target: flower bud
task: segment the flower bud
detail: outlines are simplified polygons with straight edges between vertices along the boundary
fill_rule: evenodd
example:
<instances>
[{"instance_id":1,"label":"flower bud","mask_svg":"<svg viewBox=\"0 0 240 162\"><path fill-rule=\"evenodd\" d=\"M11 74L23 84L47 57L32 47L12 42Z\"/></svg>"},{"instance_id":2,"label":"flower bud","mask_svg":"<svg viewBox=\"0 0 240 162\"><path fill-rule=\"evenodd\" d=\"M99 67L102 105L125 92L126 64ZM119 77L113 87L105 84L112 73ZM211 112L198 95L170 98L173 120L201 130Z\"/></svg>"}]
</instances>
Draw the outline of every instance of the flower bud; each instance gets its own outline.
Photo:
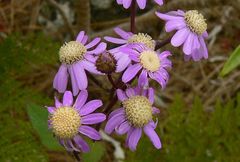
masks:
<instances>
[{"instance_id":1,"label":"flower bud","mask_svg":"<svg viewBox=\"0 0 240 162\"><path fill-rule=\"evenodd\" d=\"M99 55L98 59L96 60L96 64L97 70L101 72L106 74L110 74L114 72L115 72L116 68L117 61L116 60L112 54L108 51L107 51L103 52L103 53Z\"/></svg>"}]
</instances>

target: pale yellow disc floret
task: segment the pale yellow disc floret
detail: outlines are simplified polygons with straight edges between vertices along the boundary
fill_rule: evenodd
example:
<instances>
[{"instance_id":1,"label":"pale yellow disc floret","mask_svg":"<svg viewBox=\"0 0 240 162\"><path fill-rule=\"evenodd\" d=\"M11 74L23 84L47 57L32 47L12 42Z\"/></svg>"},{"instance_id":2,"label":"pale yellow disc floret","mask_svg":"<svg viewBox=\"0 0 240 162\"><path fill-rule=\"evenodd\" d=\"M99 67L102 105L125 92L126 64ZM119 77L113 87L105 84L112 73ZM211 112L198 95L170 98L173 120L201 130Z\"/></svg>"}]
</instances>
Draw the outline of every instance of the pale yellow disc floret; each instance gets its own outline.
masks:
<instances>
[{"instance_id":1,"label":"pale yellow disc floret","mask_svg":"<svg viewBox=\"0 0 240 162\"><path fill-rule=\"evenodd\" d=\"M81 124L81 118L78 112L72 107L59 107L54 113L51 118L52 129L54 134L58 137L63 139L67 139L72 138L78 133L78 130Z\"/></svg>"},{"instance_id":2,"label":"pale yellow disc floret","mask_svg":"<svg viewBox=\"0 0 240 162\"><path fill-rule=\"evenodd\" d=\"M60 49L59 54L59 58L60 62L67 64L71 64L77 61L79 61L83 59L84 55L87 51L86 47L82 44L79 42L75 41L71 41L69 42L64 44Z\"/></svg>"},{"instance_id":3,"label":"pale yellow disc floret","mask_svg":"<svg viewBox=\"0 0 240 162\"><path fill-rule=\"evenodd\" d=\"M128 39L128 43L141 43L148 47L149 48L153 50L154 50L155 46L155 42L152 38L152 37L147 34L141 33L137 33L139 34L134 34L133 36Z\"/></svg>"},{"instance_id":4,"label":"pale yellow disc floret","mask_svg":"<svg viewBox=\"0 0 240 162\"><path fill-rule=\"evenodd\" d=\"M125 110L126 116L127 119L130 124L135 127L142 127L147 124L152 120L152 108L151 104L147 98L143 96L133 96L126 100L122 103Z\"/></svg>"},{"instance_id":5,"label":"pale yellow disc floret","mask_svg":"<svg viewBox=\"0 0 240 162\"><path fill-rule=\"evenodd\" d=\"M140 62L143 67L147 70L153 72L157 71L159 69L160 65L160 61L158 56L156 52L154 51L143 51L140 55Z\"/></svg>"},{"instance_id":6,"label":"pale yellow disc floret","mask_svg":"<svg viewBox=\"0 0 240 162\"><path fill-rule=\"evenodd\" d=\"M191 30L199 35L202 35L207 29L207 24L205 19L203 15L196 10L191 10L186 12L184 18L188 26Z\"/></svg>"}]
</instances>

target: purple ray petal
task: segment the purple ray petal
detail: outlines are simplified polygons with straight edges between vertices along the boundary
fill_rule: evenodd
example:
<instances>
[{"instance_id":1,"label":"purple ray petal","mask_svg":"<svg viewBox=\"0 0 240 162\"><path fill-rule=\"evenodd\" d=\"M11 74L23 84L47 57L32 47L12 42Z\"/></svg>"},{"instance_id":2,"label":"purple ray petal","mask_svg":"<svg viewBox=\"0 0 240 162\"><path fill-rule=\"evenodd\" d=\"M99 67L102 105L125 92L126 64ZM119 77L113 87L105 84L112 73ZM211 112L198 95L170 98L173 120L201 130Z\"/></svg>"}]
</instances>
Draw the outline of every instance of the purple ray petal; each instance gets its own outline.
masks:
<instances>
[{"instance_id":1,"label":"purple ray petal","mask_svg":"<svg viewBox=\"0 0 240 162\"><path fill-rule=\"evenodd\" d=\"M158 108L154 107L152 107L152 112L153 114L157 114L161 112L160 111Z\"/></svg>"},{"instance_id":2,"label":"purple ray petal","mask_svg":"<svg viewBox=\"0 0 240 162\"><path fill-rule=\"evenodd\" d=\"M192 52L192 47L194 35L193 33L190 33L187 38L183 46L183 51L186 55L190 55Z\"/></svg>"},{"instance_id":3,"label":"purple ray petal","mask_svg":"<svg viewBox=\"0 0 240 162\"><path fill-rule=\"evenodd\" d=\"M121 37L126 40L130 38L132 36L130 34L118 27L117 27L113 29L115 30L114 31Z\"/></svg>"},{"instance_id":4,"label":"purple ray petal","mask_svg":"<svg viewBox=\"0 0 240 162\"><path fill-rule=\"evenodd\" d=\"M144 9L146 6L146 0L137 0L138 5L140 9Z\"/></svg>"},{"instance_id":5,"label":"purple ray petal","mask_svg":"<svg viewBox=\"0 0 240 162\"><path fill-rule=\"evenodd\" d=\"M157 4L161 6L162 4L163 6L163 0L154 0Z\"/></svg>"},{"instance_id":6,"label":"purple ray petal","mask_svg":"<svg viewBox=\"0 0 240 162\"><path fill-rule=\"evenodd\" d=\"M63 64L62 64L59 69L56 75L55 76L53 84L53 87L59 91L59 93L61 93L65 92L67 86L68 78L67 66Z\"/></svg>"},{"instance_id":7,"label":"purple ray petal","mask_svg":"<svg viewBox=\"0 0 240 162\"><path fill-rule=\"evenodd\" d=\"M82 90L77 97L77 98L75 102L74 107L78 110L82 109L81 108L85 103L88 97L88 93L87 90Z\"/></svg>"},{"instance_id":8,"label":"purple ray petal","mask_svg":"<svg viewBox=\"0 0 240 162\"><path fill-rule=\"evenodd\" d=\"M81 44L83 39L83 38L85 34L85 32L84 31L80 31L76 39L76 41L80 42Z\"/></svg>"},{"instance_id":9,"label":"purple ray petal","mask_svg":"<svg viewBox=\"0 0 240 162\"><path fill-rule=\"evenodd\" d=\"M154 89L153 88L149 88L148 91L148 98L151 104L155 103L154 102Z\"/></svg>"},{"instance_id":10,"label":"purple ray petal","mask_svg":"<svg viewBox=\"0 0 240 162\"><path fill-rule=\"evenodd\" d=\"M67 91L64 93L63 100L63 106L71 106L73 103L73 97L71 91Z\"/></svg>"},{"instance_id":11,"label":"purple ray petal","mask_svg":"<svg viewBox=\"0 0 240 162\"><path fill-rule=\"evenodd\" d=\"M82 40L82 44L85 45L88 39L88 37L89 36L85 35Z\"/></svg>"},{"instance_id":12,"label":"purple ray petal","mask_svg":"<svg viewBox=\"0 0 240 162\"><path fill-rule=\"evenodd\" d=\"M123 44L127 43L127 40L123 39L116 38L107 36L105 36L104 39L109 42L117 44Z\"/></svg>"},{"instance_id":13,"label":"purple ray petal","mask_svg":"<svg viewBox=\"0 0 240 162\"><path fill-rule=\"evenodd\" d=\"M57 108L62 107L62 103L59 101L57 97L55 97L55 107Z\"/></svg>"},{"instance_id":14,"label":"purple ray petal","mask_svg":"<svg viewBox=\"0 0 240 162\"><path fill-rule=\"evenodd\" d=\"M117 3L121 5L123 2L123 0L117 0Z\"/></svg>"},{"instance_id":15,"label":"purple ray petal","mask_svg":"<svg viewBox=\"0 0 240 162\"><path fill-rule=\"evenodd\" d=\"M86 60L84 60L83 59L82 64L84 68L85 69L90 72L94 74L101 75L105 75L103 73L99 72L96 68L95 64Z\"/></svg>"},{"instance_id":16,"label":"purple ray petal","mask_svg":"<svg viewBox=\"0 0 240 162\"><path fill-rule=\"evenodd\" d=\"M73 68L71 65L69 68L70 78L71 76L71 81L72 85L71 83L73 94L75 96L78 94L79 90L75 77L75 76L73 72Z\"/></svg>"},{"instance_id":17,"label":"purple ray petal","mask_svg":"<svg viewBox=\"0 0 240 162\"><path fill-rule=\"evenodd\" d=\"M128 9L130 6L132 2L132 0L123 0L123 7L126 9Z\"/></svg>"},{"instance_id":18,"label":"purple ray petal","mask_svg":"<svg viewBox=\"0 0 240 162\"><path fill-rule=\"evenodd\" d=\"M142 68L140 64L134 64L136 65L131 65L127 68L122 77L122 81L125 83L126 83L136 76L140 69Z\"/></svg>"},{"instance_id":19,"label":"purple ray petal","mask_svg":"<svg viewBox=\"0 0 240 162\"><path fill-rule=\"evenodd\" d=\"M152 126L149 125L151 124L147 124L144 128L144 130L145 134L149 137L154 146L158 149L160 149L162 147L161 144L160 140L158 136L152 127Z\"/></svg>"},{"instance_id":20,"label":"purple ray petal","mask_svg":"<svg viewBox=\"0 0 240 162\"><path fill-rule=\"evenodd\" d=\"M93 100L91 101L90 101L83 106L80 110L80 113L82 116L87 115L91 113L97 109L98 108L102 106L103 104L101 100Z\"/></svg>"},{"instance_id":21,"label":"purple ray petal","mask_svg":"<svg viewBox=\"0 0 240 162\"><path fill-rule=\"evenodd\" d=\"M156 15L163 20L167 21L172 20L179 20L177 19L181 20L183 18L179 16L168 15L170 14L164 14L159 12L155 12Z\"/></svg>"},{"instance_id":22,"label":"purple ray petal","mask_svg":"<svg viewBox=\"0 0 240 162\"><path fill-rule=\"evenodd\" d=\"M143 69L139 76L138 83L139 86L148 86L148 80L147 75L148 77L147 71Z\"/></svg>"},{"instance_id":23,"label":"purple ray petal","mask_svg":"<svg viewBox=\"0 0 240 162\"><path fill-rule=\"evenodd\" d=\"M118 126L115 130L117 134L122 135L126 133L130 130L131 126L129 125L128 121L126 121L124 122Z\"/></svg>"},{"instance_id":24,"label":"purple ray petal","mask_svg":"<svg viewBox=\"0 0 240 162\"><path fill-rule=\"evenodd\" d=\"M119 89L117 89L116 94L117 92L118 99L121 101L123 101L128 98L123 90Z\"/></svg>"},{"instance_id":25,"label":"purple ray petal","mask_svg":"<svg viewBox=\"0 0 240 162\"><path fill-rule=\"evenodd\" d=\"M106 115L102 113L92 113L94 114L90 114L82 117L81 119L81 123L83 124L87 124L87 125L100 123L106 119Z\"/></svg>"},{"instance_id":26,"label":"purple ray petal","mask_svg":"<svg viewBox=\"0 0 240 162\"><path fill-rule=\"evenodd\" d=\"M81 148L82 151L85 152L85 153L90 151L90 148L88 144L78 135L74 137L74 140L76 144L77 144L79 148Z\"/></svg>"},{"instance_id":27,"label":"purple ray petal","mask_svg":"<svg viewBox=\"0 0 240 162\"><path fill-rule=\"evenodd\" d=\"M116 72L121 72L126 69L126 68L130 63L131 61L127 55L122 55L122 56L117 62L117 67Z\"/></svg>"},{"instance_id":28,"label":"purple ray petal","mask_svg":"<svg viewBox=\"0 0 240 162\"><path fill-rule=\"evenodd\" d=\"M53 114L55 112L56 108L54 107L50 107L46 106L47 109L50 114Z\"/></svg>"},{"instance_id":29,"label":"purple ray petal","mask_svg":"<svg viewBox=\"0 0 240 162\"><path fill-rule=\"evenodd\" d=\"M105 127L105 131L107 134L111 134L116 127L117 126L119 125L126 120L124 115L119 113L119 114L114 115L114 117L110 118L107 123Z\"/></svg>"},{"instance_id":30,"label":"purple ray petal","mask_svg":"<svg viewBox=\"0 0 240 162\"><path fill-rule=\"evenodd\" d=\"M83 67L81 63L77 62L79 63L75 63L73 66L73 70L77 84L79 89L82 90L86 89L88 84L88 82L86 74Z\"/></svg>"},{"instance_id":31,"label":"purple ray petal","mask_svg":"<svg viewBox=\"0 0 240 162\"><path fill-rule=\"evenodd\" d=\"M185 28L182 29L177 31L174 35L171 40L171 44L175 47L178 47L182 45L185 41L190 33L189 29Z\"/></svg>"},{"instance_id":32,"label":"purple ray petal","mask_svg":"<svg viewBox=\"0 0 240 162\"><path fill-rule=\"evenodd\" d=\"M93 40L85 46L87 49L91 48L98 44L100 42L101 38L96 38Z\"/></svg>"},{"instance_id":33,"label":"purple ray petal","mask_svg":"<svg viewBox=\"0 0 240 162\"><path fill-rule=\"evenodd\" d=\"M100 140L101 138L100 133L99 135L99 131L98 133L94 128L87 126L82 126L79 128L79 132L85 135L94 140Z\"/></svg>"},{"instance_id":34,"label":"purple ray petal","mask_svg":"<svg viewBox=\"0 0 240 162\"><path fill-rule=\"evenodd\" d=\"M184 19L183 18L178 20L173 20L167 21L166 26L165 24L165 28L166 32L170 32L174 30L178 30L183 28L187 26L186 25Z\"/></svg>"},{"instance_id":35,"label":"purple ray petal","mask_svg":"<svg viewBox=\"0 0 240 162\"><path fill-rule=\"evenodd\" d=\"M89 54L96 54L96 55L101 53L106 50L107 44L103 42L99 44L98 45L94 50L86 52Z\"/></svg>"},{"instance_id":36,"label":"purple ray petal","mask_svg":"<svg viewBox=\"0 0 240 162\"><path fill-rule=\"evenodd\" d=\"M128 143L130 150L135 151L139 140L141 138L142 132L142 128L135 128L131 134L129 138L129 142Z\"/></svg>"},{"instance_id":37,"label":"purple ray petal","mask_svg":"<svg viewBox=\"0 0 240 162\"><path fill-rule=\"evenodd\" d=\"M124 113L124 108L119 108L113 111L109 114L108 119L110 119L116 115L119 114L124 114L125 112Z\"/></svg>"},{"instance_id":38,"label":"purple ray petal","mask_svg":"<svg viewBox=\"0 0 240 162\"><path fill-rule=\"evenodd\" d=\"M135 92L133 88L129 88L126 90L126 94L129 98L135 95Z\"/></svg>"},{"instance_id":39,"label":"purple ray petal","mask_svg":"<svg viewBox=\"0 0 240 162\"><path fill-rule=\"evenodd\" d=\"M203 55L206 60L208 57L208 51L205 41L204 43L204 39L201 37L198 39L200 40L200 44L203 50Z\"/></svg>"}]
</instances>

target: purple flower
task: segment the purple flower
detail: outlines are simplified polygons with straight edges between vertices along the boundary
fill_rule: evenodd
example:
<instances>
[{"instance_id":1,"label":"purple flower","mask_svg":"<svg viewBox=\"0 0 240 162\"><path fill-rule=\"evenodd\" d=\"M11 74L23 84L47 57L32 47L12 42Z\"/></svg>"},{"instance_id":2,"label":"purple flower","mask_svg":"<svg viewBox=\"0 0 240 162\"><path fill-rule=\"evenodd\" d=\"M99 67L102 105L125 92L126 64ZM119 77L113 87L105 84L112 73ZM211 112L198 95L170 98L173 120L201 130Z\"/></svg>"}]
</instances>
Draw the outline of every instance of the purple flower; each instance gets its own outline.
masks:
<instances>
[{"instance_id":1,"label":"purple flower","mask_svg":"<svg viewBox=\"0 0 240 162\"><path fill-rule=\"evenodd\" d=\"M92 113L103 104L101 100L93 100L86 103L88 95L87 91L83 89L79 94L74 104L73 103L73 97L70 91L65 91L63 98L63 103L59 102L59 100L55 97L55 107L47 107L48 111L50 114L48 123L50 128L59 141L61 145L65 147L67 151L88 152L90 149L87 143L83 139L80 135L81 134L90 138L94 140L100 140L101 137L98 131L91 127L86 125L90 125L100 123L106 119L106 116L102 113Z\"/></svg>"},{"instance_id":2,"label":"purple flower","mask_svg":"<svg viewBox=\"0 0 240 162\"><path fill-rule=\"evenodd\" d=\"M207 59L208 57L208 52L204 39L208 37L207 28L207 24L202 14L195 10L191 10L186 12L186 13L180 10L176 11L172 11L165 14L160 13L156 11L156 15L160 18L166 21L166 25L165 28L167 32L170 32L174 30L178 30L177 31L173 36L171 40L171 44L176 47L183 45L183 51L185 55L185 60L188 60L193 59L194 61L198 61L203 58Z\"/></svg>"},{"instance_id":3,"label":"purple flower","mask_svg":"<svg viewBox=\"0 0 240 162\"><path fill-rule=\"evenodd\" d=\"M140 138L142 134L142 130L150 139L153 144L157 149L161 149L161 143L159 138L154 129L155 129L158 122L154 123L152 115L160 112L160 110L152 106L154 99L154 89L150 88L146 90L140 88L139 86L135 88L128 88L125 92L119 89L117 90L117 94L118 98L122 103L122 107L115 110L109 115L105 130L106 133L111 134L115 130L116 133L120 135L127 133L126 145L133 151L136 150L137 145Z\"/></svg>"},{"instance_id":4,"label":"purple flower","mask_svg":"<svg viewBox=\"0 0 240 162\"><path fill-rule=\"evenodd\" d=\"M155 42L152 38L152 37L147 34L142 33L134 34L131 32L127 32L123 30L122 29L117 27L113 30L117 33L116 34L120 36L122 38L116 38L108 36L104 37L105 40L116 44L119 45L124 46L133 44L137 43L141 43L148 47L149 48L154 50L155 48Z\"/></svg>"},{"instance_id":5,"label":"purple flower","mask_svg":"<svg viewBox=\"0 0 240 162\"><path fill-rule=\"evenodd\" d=\"M54 79L53 86L56 89L61 93L65 92L67 86L69 73L70 75L73 94L75 96L78 94L79 90L83 90L87 88L88 82L85 70L86 70L92 73L99 74L99 73L96 69L94 63L97 59L93 56L102 52L106 49L106 43L102 43L98 44L100 42L100 38L96 38L89 43L87 43L88 37L83 30L78 35L76 41L71 41L67 43L66 43L60 48L59 55L59 59L62 64L61 65ZM92 48L98 45L96 48Z\"/></svg>"},{"instance_id":6,"label":"purple flower","mask_svg":"<svg viewBox=\"0 0 240 162\"><path fill-rule=\"evenodd\" d=\"M127 9L131 6L132 0L117 0L117 2L119 5L123 5L124 8ZM136 0L138 5L140 9L144 9L146 6L147 0ZM163 0L153 0L159 5L163 5Z\"/></svg>"},{"instance_id":7,"label":"purple flower","mask_svg":"<svg viewBox=\"0 0 240 162\"><path fill-rule=\"evenodd\" d=\"M131 80L138 74L141 74L139 75L138 84L140 86L147 86L148 84L148 77L158 82L164 89L169 78L169 73L168 75L167 69L172 67L172 63L171 62L167 57L171 55L170 51L165 51L161 53L155 51L148 48L143 45L139 44L140 45L132 45L132 48L129 47L131 46L125 47L124 46L121 50L129 55L130 58L133 62L133 64L129 65L125 72L123 73L122 80L125 84Z\"/></svg>"}]
</instances>

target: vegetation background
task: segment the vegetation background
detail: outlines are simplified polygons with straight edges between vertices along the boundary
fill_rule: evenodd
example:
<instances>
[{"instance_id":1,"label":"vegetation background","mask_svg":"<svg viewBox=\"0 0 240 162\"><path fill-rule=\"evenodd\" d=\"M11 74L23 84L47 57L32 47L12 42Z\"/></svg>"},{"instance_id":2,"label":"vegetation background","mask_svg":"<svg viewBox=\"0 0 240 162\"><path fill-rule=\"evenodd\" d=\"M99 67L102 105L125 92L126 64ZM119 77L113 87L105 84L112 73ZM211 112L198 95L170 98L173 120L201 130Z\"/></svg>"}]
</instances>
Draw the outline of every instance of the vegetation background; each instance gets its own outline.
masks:
<instances>
[{"instance_id":1,"label":"vegetation background","mask_svg":"<svg viewBox=\"0 0 240 162\"><path fill-rule=\"evenodd\" d=\"M125 151L116 154L114 144L105 138L102 142L94 143L90 141L92 149L90 153L81 155L83 161L90 162L110 162L115 161L138 162L204 162L240 162L240 156L240 72L237 68L225 77L219 76L224 64L234 49L240 44L240 0L166 0L164 6L158 7L149 0L147 10L138 12L137 25L137 31L149 33L155 39L164 39L168 35L164 32L163 23L153 14L157 10L164 12L180 8L185 10L196 9L203 13L207 20L209 36L208 41L209 59L199 62L184 62L181 51L173 48L169 45L165 47L172 51L173 68L170 73L171 77L167 87L163 92L158 85L154 85L156 90L156 106L161 109L161 113L158 117L159 125L157 129L163 144L163 149L159 150L154 149L147 137L142 138L136 152L130 152L124 145L124 137L113 136L116 141L121 143L117 148ZM66 152L60 147L47 129L47 113L43 106L53 104L54 91L52 87L52 81L58 67L58 50L62 43L73 39L76 34L81 30L87 31L91 37L109 35L113 35L112 27L119 26L125 29L129 29L129 12L116 4L115 0L0 0L0 139L0 162L70 162L75 161L74 157ZM104 77L90 78L89 92L92 98L100 98L108 104L108 98L104 89L108 87L108 83L104 82ZM102 87L96 86L99 82Z\"/></svg>"}]
</instances>

